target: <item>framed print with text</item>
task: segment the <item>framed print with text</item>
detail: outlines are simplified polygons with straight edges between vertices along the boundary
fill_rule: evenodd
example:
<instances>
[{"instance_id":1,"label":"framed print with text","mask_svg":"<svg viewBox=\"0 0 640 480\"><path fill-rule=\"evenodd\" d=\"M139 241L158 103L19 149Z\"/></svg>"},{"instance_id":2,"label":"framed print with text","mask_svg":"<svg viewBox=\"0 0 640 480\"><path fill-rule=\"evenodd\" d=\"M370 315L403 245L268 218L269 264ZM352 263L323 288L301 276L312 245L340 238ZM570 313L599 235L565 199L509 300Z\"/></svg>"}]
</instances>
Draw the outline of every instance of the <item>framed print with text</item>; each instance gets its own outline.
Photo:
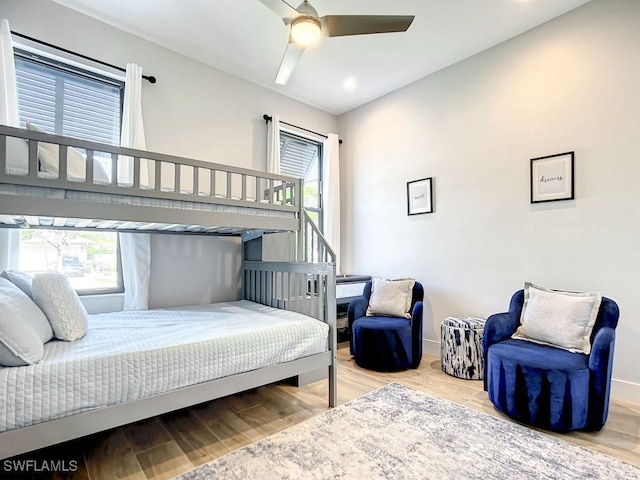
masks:
<instances>
[{"instance_id":1,"label":"framed print with text","mask_svg":"<svg viewBox=\"0 0 640 480\"><path fill-rule=\"evenodd\" d=\"M530 178L531 203L536 203L567 200L574 199L574 152L567 152L548 156L531 159Z\"/></svg>"},{"instance_id":2,"label":"framed print with text","mask_svg":"<svg viewBox=\"0 0 640 480\"><path fill-rule=\"evenodd\" d=\"M433 213L433 181L432 177L422 179L408 182L407 183L407 191L408 215L416 215L420 214Z\"/></svg>"}]
</instances>

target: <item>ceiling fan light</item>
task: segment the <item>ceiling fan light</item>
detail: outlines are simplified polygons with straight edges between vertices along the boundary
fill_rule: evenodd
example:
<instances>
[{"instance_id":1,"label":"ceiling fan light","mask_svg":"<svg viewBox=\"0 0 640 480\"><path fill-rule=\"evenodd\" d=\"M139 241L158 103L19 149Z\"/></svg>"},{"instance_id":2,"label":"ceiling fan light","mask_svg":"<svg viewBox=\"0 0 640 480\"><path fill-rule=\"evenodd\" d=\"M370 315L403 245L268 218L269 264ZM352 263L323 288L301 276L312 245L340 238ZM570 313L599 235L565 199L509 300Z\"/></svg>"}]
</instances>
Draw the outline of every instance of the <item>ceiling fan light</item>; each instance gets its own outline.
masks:
<instances>
[{"instance_id":1,"label":"ceiling fan light","mask_svg":"<svg viewBox=\"0 0 640 480\"><path fill-rule=\"evenodd\" d=\"M293 21L291 28L291 37L296 44L307 46L316 43L321 37L321 31L320 22L316 19L308 17L303 17Z\"/></svg>"}]
</instances>

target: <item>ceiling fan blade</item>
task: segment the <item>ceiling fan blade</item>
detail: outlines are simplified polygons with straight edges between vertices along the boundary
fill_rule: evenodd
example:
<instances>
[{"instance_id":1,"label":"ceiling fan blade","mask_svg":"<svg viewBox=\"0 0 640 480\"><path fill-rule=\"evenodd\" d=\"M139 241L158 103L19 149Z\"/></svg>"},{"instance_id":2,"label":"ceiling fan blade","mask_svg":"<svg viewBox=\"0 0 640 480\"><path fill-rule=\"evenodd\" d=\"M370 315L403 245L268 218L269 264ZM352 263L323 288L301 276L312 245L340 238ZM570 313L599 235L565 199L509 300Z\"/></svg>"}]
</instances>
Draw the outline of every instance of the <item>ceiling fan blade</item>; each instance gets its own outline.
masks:
<instances>
[{"instance_id":1,"label":"ceiling fan blade","mask_svg":"<svg viewBox=\"0 0 640 480\"><path fill-rule=\"evenodd\" d=\"M382 33L403 32L409 28L415 17L414 16L374 15L328 15L320 18L324 35L328 37Z\"/></svg>"},{"instance_id":2,"label":"ceiling fan blade","mask_svg":"<svg viewBox=\"0 0 640 480\"><path fill-rule=\"evenodd\" d=\"M276 76L275 83L279 85L286 85L295 68L299 61L301 56L306 49L290 41L287 46L280 65L279 70Z\"/></svg>"},{"instance_id":3,"label":"ceiling fan blade","mask_svg":"<svg viewBox=\"0 0 640 480\"><path fill-rule=\"evenodd\" d=\"M293 18L299 15L296 9L283 0L258 0L280 17L284 19L288 19Z\"/></svg>"}]
</instances>

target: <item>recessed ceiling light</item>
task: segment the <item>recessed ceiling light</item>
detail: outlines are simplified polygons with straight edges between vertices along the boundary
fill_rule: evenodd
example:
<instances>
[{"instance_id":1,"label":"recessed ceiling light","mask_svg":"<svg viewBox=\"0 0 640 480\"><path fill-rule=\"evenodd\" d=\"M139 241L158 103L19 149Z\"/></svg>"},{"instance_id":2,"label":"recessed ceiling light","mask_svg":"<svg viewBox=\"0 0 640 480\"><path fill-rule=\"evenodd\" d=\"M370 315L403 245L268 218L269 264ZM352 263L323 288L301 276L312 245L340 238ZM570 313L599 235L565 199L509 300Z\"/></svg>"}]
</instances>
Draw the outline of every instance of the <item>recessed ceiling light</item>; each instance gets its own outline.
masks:
<instances>
[{"instance_id":1,"label":"recessed ceiling light","mask_svg":"<svg viewBox=\"0 0 640 480\"><path fill-rule=\"evenodd\" d=\"M356 89L357 85L356 79L354 77L350 76L348 77L347 77L343 83L343 88L347 91L352 91Z\"/></svg>"}]
</instances>

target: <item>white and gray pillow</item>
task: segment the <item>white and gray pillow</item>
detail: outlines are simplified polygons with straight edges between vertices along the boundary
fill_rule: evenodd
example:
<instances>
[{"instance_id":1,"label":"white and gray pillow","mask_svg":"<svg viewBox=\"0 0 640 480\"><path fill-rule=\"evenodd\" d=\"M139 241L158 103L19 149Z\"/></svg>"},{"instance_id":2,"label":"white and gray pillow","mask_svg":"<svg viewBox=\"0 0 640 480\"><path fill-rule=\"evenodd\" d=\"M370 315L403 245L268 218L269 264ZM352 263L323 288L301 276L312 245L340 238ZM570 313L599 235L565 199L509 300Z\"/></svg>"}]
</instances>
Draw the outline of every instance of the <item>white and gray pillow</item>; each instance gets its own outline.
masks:
<instances>
[{"instance_id":1,"label":"white and gray pillow","mask_svg":"<svg viewBox=\"0 0 640 480\"><path fill-rule=\"evenodd\" d=\"M511 338L547 345L567 350L571 352L589 354L591 350L590 338L599 310L602 298L602 294L595 292L580 293L552 290L537 286L527 282L524 289L525 299L520 320L521 324Z\"/></svg>"},{"instance_id":2,"label":"white and gray pillow","mask_svg":"<svg viewBox=\"0 0 640 480\"><path fill-rule=\"evenodd\" d=\"M12 367L34 364L42 360L44 352L43 345L52 338L53 334L51 327L44 314L36 304L21 289L5 278L0 278L0 365Z\"/></svg>"},{"instance_id":3,"label":"white and gray pillow","mask_svg":"<svg viewBox=\"0 0 640 480\"><path fill-rule=\"evenodd\" d=\"M368 307L366 313L367 316L389 316L411 318L411 308L413 289L415 283L415 279L409 279L391 280L380 278L373 278L371 294Z\"/></svg>"},{"instance_id":4,"label":"white and gray pillow","mask_svg":"<svg viewBox=\"0 0 640 480\"><path fill-rule=\"evenodd\" d=\"M20 271L12 270L7 271L0 272L0 277L5 278L10 281L19 288L27 295L32 299L32 277L26 273Z\"/></svg>"},{"instance_id":5,"label":"white and gray pillow","mask_svg":"<svg viewBox=\"0 0 640 480\"><path fill-rule=\"evenodd\" d=\"M88 322L88 315L86 310L72 286L67 277L56 271L39 273L34 276L32 287L33 299L46 315L52 328L56 338L66 341L74 341L80 339L86 334Z\"/></svg>"}]
</instances>

